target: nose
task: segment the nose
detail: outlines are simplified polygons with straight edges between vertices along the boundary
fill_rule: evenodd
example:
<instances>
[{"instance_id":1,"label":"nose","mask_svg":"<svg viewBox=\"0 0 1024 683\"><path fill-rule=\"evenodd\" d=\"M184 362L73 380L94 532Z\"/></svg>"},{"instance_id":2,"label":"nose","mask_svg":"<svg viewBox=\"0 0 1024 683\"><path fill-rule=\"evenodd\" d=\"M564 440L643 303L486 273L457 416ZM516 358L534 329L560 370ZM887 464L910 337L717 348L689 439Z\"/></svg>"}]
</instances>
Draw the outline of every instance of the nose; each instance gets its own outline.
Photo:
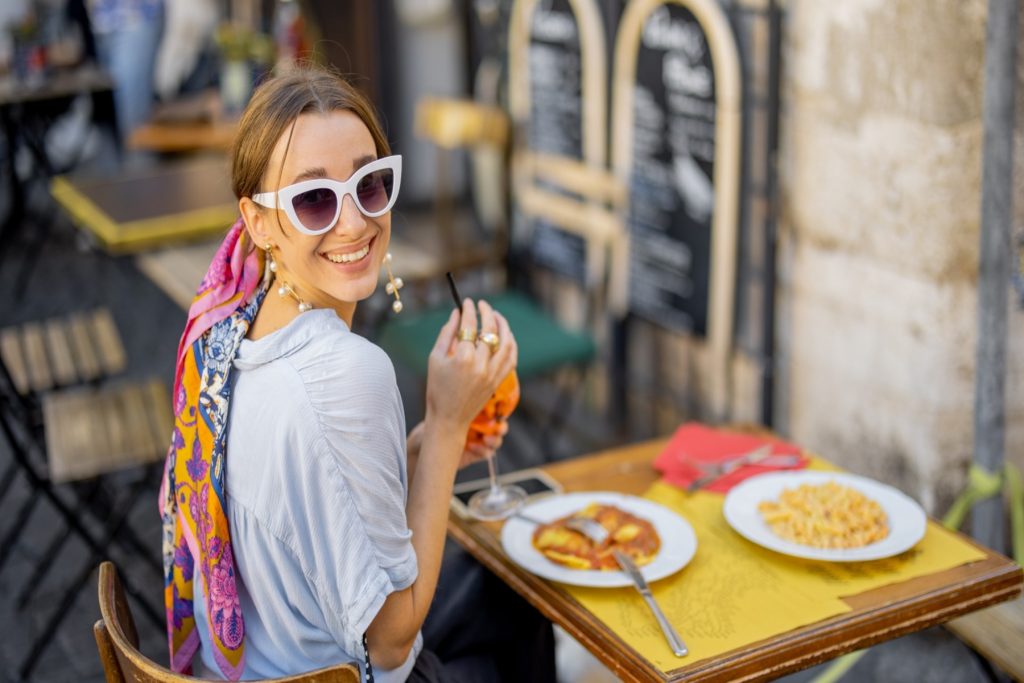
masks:
<instances>
[{"instance_id":1,"label":"nose","mask_svg":"<svg viewBox=\"0 0 1024 683\"><path fill-rule=\"evenodd\" d=\"M343 198L339 218L334 227L334 231L340 234L359 231L366 227L366 221L365 217L356 205L354 198L350 195L346 194Z\"/></svg>"}]
</instances>

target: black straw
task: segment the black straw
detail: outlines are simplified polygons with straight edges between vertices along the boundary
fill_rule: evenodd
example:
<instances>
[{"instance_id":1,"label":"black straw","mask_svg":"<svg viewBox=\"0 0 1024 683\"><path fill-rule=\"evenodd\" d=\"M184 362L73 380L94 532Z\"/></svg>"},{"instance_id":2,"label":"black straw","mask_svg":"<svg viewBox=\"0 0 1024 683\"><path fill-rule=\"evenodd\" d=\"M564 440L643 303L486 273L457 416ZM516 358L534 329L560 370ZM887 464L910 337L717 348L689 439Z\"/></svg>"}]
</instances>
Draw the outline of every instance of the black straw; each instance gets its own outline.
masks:
<instances>
[{"instance_id":1,"label":"black straw","mask_svg":"<svg viewBox=\"0 0 1024 683\"><path fill-rule=\"evenodd\" d=\"M455 281L451 272L446 272L446 275L450 289L455 305L456 309L461 310L462 304L462 300L459 294Z\"/></svg>"}]
</instances>

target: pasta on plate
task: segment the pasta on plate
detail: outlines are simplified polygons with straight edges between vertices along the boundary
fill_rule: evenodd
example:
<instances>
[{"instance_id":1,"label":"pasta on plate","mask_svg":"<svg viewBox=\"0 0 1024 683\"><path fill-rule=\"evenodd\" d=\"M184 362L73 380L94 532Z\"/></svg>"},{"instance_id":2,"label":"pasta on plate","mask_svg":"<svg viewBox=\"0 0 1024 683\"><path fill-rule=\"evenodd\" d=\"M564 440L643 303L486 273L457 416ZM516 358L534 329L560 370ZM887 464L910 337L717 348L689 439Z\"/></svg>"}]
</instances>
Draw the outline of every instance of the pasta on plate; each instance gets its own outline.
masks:
<instances>
[{"instance_id":1,"label":"pasta on plate","mask_svg":"<svg viewBox=\"0 0 1024 683\"><path fill-rule=\"evenodd\" d=\"M534 547L551 561L573 569L588 570L615 570L620 569L611 551L616 549L630 556L639 567L650 563L656 556L662 544L653 524L616 506L593 503L579 511L538 527L533 533L532 542ZM604 544L596 545L584 535L566 526L567 521L574 517L587 517L596 520L610 533Z\"/></svg>"},{"instance_id":2,"label":"pasta on plate","mask_svg":"<svg viewBox=\"0 0 1024 683\"><path fill-rule=\"evenodd\" d=\"M890 532L887 516L879 503L856 490L833 481L820 484L803 484L793 489L785 488L777 500L760 502L758 511L773 533L786 540L819 548L837 549L862 547L885 539Z\"/></svg>"}]
</instances>

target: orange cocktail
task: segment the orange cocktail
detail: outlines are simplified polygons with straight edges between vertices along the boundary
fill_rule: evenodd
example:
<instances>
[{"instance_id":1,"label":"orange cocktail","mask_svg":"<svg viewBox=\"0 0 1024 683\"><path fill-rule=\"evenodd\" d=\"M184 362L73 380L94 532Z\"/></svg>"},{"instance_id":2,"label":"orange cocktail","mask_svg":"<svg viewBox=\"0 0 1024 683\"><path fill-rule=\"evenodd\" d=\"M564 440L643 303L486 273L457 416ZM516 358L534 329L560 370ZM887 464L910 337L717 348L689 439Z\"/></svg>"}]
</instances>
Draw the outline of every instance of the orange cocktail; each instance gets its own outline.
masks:
<instances>
[{"instance_id":1,"label":"orange cocktail","mask_svg":"<svg viewBox=\"0 0 1024 683\"><path fill-rule=\"evenodd\" d=\"M471 423L467 438L467 446L483 443L484 437L496 435L500 433L501 424L508 419L518 404L520 397L520 387L517 376L514 370L504 378L495 392Z\"/></svg>"}]
</instances>

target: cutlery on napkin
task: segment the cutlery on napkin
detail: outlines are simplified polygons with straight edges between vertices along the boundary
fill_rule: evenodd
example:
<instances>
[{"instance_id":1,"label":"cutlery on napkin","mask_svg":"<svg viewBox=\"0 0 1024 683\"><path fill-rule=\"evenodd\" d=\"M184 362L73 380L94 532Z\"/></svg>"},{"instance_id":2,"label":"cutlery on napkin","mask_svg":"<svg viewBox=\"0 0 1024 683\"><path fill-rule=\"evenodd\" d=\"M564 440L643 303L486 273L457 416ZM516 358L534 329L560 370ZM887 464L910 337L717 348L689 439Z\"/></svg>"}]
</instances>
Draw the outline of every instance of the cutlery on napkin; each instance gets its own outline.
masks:
<instances>
[{"instance_id":1,"label":"cutlery on napkin","mask_svg":"<svg viewBox=\"0 0 1024 683\"><path fill-rule=\"evenodd\" d=\"M699 423L687 423L678 428L669 443L654 461L654 467L661 472L666 483L689 490L701 489L722 493L728 492L733 486L754 475L776 470L803 469L810 460L798 446L773 437L715 429Z\"/></svg>"}]
</instances>

